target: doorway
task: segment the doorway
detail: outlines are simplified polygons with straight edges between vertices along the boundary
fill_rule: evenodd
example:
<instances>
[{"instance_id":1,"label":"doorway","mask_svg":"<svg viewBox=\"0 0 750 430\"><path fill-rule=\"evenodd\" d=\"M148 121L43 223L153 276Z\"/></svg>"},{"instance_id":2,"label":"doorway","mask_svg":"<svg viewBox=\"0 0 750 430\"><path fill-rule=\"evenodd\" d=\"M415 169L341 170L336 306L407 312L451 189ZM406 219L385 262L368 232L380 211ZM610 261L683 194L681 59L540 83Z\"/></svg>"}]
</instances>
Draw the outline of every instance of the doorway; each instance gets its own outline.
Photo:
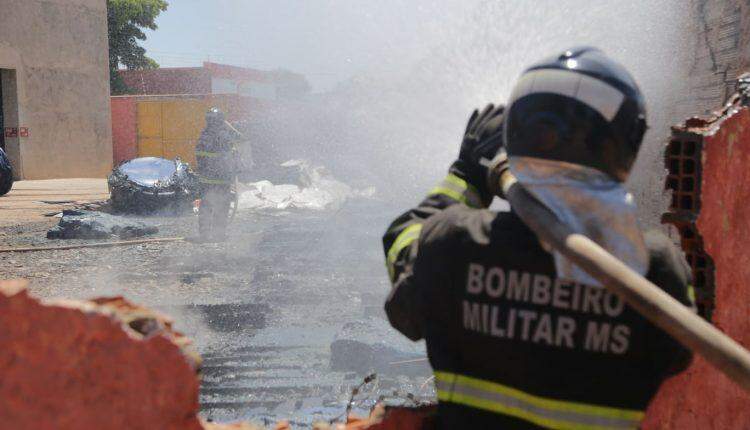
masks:
<instances>
[{"instance_id":1,"label":"doorway","mask_svg":"<svg viewBox=\"0 0 750 430\"><path fill-rule=\"evenodd\" d=\"M4 131L5 125L4 126L3 104L4 106L3 100L4 100L3 96L3 92L2 77L1 78L2 71L0 71L0 149L5 150L5 135Z\"/></svg>"},{"instance_id":2,"label":"doorway","mask_svg":"<svg viewBox=\"0 0 750 430\"><path fill-rule=\"evenodd\" d=\"M5 152L14 168L14 175L18 178L22 177L21 167L21 152L19 135L18 131L19 123L19 115L17 89L17 73L15 69L4 69L0 68L0 146ZM15 129L15 133L5 135L5 128Z\"/></svg>"}]
</instances>

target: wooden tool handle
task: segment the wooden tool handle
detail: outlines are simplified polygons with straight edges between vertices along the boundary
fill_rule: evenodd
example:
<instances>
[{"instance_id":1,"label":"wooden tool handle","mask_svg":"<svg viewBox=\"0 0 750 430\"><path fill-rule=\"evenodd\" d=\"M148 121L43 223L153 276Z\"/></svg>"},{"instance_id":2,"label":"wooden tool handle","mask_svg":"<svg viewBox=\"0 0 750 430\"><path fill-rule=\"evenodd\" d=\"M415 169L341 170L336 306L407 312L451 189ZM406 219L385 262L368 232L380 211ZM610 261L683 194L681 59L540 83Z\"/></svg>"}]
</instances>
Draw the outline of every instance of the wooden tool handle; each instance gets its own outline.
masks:
<instances>
[{"instance_id":1,"label":"wooden tool handle","mask_svg":"<svg viewBox=\"0 0 750 430\"><path fill-rule=\"evenodd\" d=\"M599 281L609 290L617 294L639 313L693 351L702 356L746 391L750 393L750 353L736 342L609 253L589 238L573 232L565 225L543 204L535 198L509 174L503 177L503 188L508 201L519 216L537 235L540 240L550 245Z\"/></svg>"}]
</instances>

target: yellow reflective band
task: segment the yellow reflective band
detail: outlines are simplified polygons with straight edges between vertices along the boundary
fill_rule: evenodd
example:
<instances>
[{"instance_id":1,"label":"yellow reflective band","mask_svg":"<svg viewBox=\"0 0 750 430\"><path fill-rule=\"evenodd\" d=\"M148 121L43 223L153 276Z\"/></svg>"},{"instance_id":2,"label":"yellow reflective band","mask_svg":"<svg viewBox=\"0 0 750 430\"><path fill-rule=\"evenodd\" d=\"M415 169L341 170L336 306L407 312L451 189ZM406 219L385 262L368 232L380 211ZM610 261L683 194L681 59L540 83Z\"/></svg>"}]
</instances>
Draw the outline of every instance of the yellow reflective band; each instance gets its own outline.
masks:
<instances>
[{"instance_id":1,"label":"yellow reflective band","mask_svg":"<svg viewBox=\"0 0 750 430\"><path fill-rule=\"evenodd\" d=\"M230 181L226 180L209 178L201 175L197 175L199 182L206 184L219 185L223 185L230 184Z\"/></svg>"},{"instance_id":2,"label":"yellow reflective band","mask_svg":"<svg viewBox=\"0 0 750 430\"><path fill-rule=\"evenodd\" d=\"M452 189L444 187L439 186L434 188L430 191L429 195L445 195L451 198L464 204L468 205L466 197L461 193Z\"/></svg>"},{"instance_id":3,"label":"yellow reflective band","mask_svg":"<svg viewBox=\"0 0 750 430\"><path fill-rule=\"evenodd\" d=\"M459 177L454 174L450 174L445 178L445 182L446 181L453 184L478 196L479 194L478 190L474 186L463 179Z\"/></svg>"},{"instance_id":4,"label":"yellow reflective band","mask_svg":"<svg viewBox=\"0 0 750 430\"><path fill-rule=\"evenodd\" d=\"M431 190L429 195L444 195L449 197L470 207L479 208L483 206L479 193L475 187L459 177L453 174L449 174L443 181L441 184Z\"/></svg>"},{"instance_id":5,"label":"yellow reflective band","mask_svg":"<svg viewBox=\"0 0 750 430\"><path fill-rule=\"evenodd\" d=\"M400 252L418 238L421 232L422 224L413 224L404 229L396 238L393 244L388 251L387 256L387 260L386 262L391 279L393 279L394 273L394 266Z\"/></svg>"},{"instance_id":6,"label":"yellow reflective band","mask_svg":"<svg viewBox=\"0 0 750 430\"><path fill-rule=\"evenodd\" d=\"M691 284L689 284L687 289L687 293L688 297L692 303L695 303L696 299L695 293L695 289L693 285Z\"/></svg>"},{"instance_id":7,"label":"yellow reflective band","mask_svg":"<svg viewBox=\"0 0 750 430\"><path fill-rule=\"evenodd\" d=\"M637 429L645 414L641 411L615 408L557 400L535 396L513 388L492 382L451 373L435 371L435 382L439 401L450 402L519 418L547 428L561 430L592 430Z\"/></svg>"},{"instance_id":8,"label":"yellow reflective band","mask_svg":"<svg viewBox=\"0 0 750 430\"><path fill-rule=\"evenodd\" d=\"M221 156L223 153L218 152L214 152L202 151L196 150L195 153L196 156L212 158Z\"/></svg>"}]
</instances>

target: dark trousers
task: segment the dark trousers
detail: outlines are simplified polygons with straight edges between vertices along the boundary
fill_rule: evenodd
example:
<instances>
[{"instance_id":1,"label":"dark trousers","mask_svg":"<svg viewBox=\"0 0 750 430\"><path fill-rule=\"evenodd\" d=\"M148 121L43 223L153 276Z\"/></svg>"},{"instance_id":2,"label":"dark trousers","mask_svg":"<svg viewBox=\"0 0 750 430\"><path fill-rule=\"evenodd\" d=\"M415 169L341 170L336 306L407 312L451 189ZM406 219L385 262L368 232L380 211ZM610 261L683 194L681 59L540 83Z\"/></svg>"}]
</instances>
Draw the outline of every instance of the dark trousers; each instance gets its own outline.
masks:
<instances>
[{"instance_id":1,"label":"dark trousers","mask_svg":"<svg viewBox=\"0 0 750 430\"><path fill-rule=\"evenodd\" d=\"M231 185L222 185L204 184L201 197L201 202L199 212L199 232L201 237L211 239L224 239L228 222L228 216L231 203Z\"/></svg>"}]
</instances>

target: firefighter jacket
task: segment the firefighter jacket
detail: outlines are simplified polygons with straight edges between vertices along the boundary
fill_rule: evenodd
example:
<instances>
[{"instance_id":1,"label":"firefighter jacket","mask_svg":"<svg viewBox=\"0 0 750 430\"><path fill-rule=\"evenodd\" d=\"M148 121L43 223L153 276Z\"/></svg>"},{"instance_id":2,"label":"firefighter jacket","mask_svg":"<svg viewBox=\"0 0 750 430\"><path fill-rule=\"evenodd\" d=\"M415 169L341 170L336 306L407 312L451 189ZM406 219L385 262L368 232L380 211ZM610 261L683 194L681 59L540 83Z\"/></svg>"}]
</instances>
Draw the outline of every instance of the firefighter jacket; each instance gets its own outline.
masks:
<instances>
[{"instance_id":1,"label":"firefighter jacket","mask_svg":"<svg viewBox=\"0 0 750 430\"><path fill-rule=\"evenodd\" d=\"M635 312L617 296L600 287L593 287L557 279L553 259L540 245L536 237L513 212L494 212L483 208L476 189L459 175L451 174L420 205L395 219L383 238L388 270L393 286L385 306L390 324L412 340L426 339L428 357L434 372L441 428L554 429L637 429L647 406L665 377L683 370L690 363L690 352ZM656 232L644 235L651 256L647 278L687 306L694 308L690 284L690 272L682 255L666 237Z\"/></svg>"},{"instance_id":2,"label":"firefighter jacket","mask_svg":"<svg viewBox=\"0 0 750 430\"><path fill-rule=\"evenodd\" d=\"M209 125L203 130L196 146L197 174L201 183L211 185L229 185L234 179L237 167L237 157L236 144L243 136L225 121L222 125L218 126Z\"/></svg>"}]
</instances>

